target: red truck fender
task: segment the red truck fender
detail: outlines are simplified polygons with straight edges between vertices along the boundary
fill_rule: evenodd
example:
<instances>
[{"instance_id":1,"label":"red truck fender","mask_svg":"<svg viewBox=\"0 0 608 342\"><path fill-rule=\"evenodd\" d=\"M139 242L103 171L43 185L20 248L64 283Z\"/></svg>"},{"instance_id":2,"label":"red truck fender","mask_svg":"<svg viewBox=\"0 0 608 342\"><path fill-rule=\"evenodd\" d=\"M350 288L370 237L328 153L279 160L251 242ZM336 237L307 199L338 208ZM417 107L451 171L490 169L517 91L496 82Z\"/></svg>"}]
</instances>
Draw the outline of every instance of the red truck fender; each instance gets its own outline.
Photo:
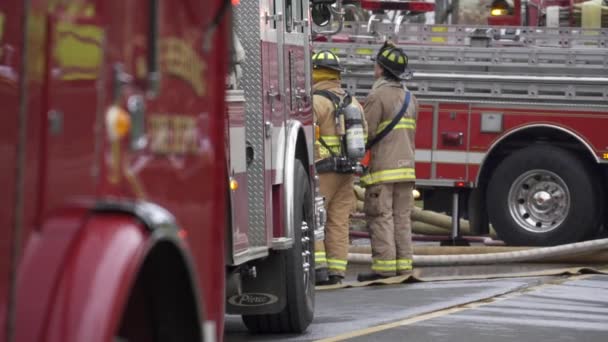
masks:
<instances>
[{"instance_id":1,"label":"red truck fender","mask_svg":"<svg viewBox=\"0 0 608 342\"><path fill-rule=\"evenodd\" d=\"M39 233L28 241L22 264L17 295L17 341L81 341L142 340L202 340L200 302L192 272L191 261L184 244L178 236L179 232L171 215L161 207L148 203L138 204L106 203L87 210L79 209L68 211L47 221Z\"/></svg>"}]
</instances>

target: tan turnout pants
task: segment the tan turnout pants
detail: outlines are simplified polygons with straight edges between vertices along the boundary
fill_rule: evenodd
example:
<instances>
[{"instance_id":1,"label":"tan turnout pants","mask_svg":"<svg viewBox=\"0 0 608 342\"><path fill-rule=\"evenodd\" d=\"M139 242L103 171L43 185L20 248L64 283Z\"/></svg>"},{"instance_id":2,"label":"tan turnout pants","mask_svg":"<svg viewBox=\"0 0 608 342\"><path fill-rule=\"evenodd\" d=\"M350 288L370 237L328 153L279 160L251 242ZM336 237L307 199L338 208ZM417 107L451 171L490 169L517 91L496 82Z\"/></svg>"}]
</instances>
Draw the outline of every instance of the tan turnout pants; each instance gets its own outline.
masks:
<instances>
[{"instance_id":1,"label":"tan turnout pants","mask_svg":"<svg viewBox=\"0 0 608 342\"><path fill-rule=\"evenodd\" d=\"M354 204L355 198L353 188L354 176L350 174L340 174L331 172L319 174L320 192L325 198L326 203L327 219L325 230L325 240L315 242L315 256L316 268L327 267L329 275L338 275L343 277L346 271L349 242L349 222L350 214Z\"/></svg>"},{"instance_id":2,"label":"tan turnout pants","mask_svg":"<svg viewBox=\"0 0 608 342\"><path fill-rule=\"evenodd\" d=\"M404 275L412 272L412 258L413 250L411 234L411 213L414 203L413 194L414 182L400 182L398 183L383 183L367 187L365 196L364 209L367 218L368 228L370 233L372 252L372 271L385 276Z\"/></svg>"}]
</instances>

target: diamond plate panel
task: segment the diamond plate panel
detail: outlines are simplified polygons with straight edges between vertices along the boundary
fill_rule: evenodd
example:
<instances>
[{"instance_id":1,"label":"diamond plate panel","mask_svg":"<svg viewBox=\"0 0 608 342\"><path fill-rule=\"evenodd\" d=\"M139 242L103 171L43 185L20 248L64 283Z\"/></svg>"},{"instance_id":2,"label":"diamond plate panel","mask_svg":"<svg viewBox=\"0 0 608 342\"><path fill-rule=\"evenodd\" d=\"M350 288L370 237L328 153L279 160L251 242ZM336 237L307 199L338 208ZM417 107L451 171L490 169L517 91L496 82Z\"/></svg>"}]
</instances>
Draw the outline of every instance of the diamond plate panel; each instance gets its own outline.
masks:
<instances>
[{"instance_id":1,"label":"diamond plate panel","mask_svg":"<svg viewBox=\"0 0 608 342\"><path fill-rule=\"evenodd\" d=\"M241 85L245 95L246 102L246 139L251 143L255 150L256 157L247 170L248 182L249 228L248 237L252 247L266 245L266 235L264 167L264 119L261 99L262 89L262 72L260 42L260 12L259 1L248 0L235 7L235 30L246 52L246 56L243 66L243 76L241 80Z\"/></svg>"}]
</instances>

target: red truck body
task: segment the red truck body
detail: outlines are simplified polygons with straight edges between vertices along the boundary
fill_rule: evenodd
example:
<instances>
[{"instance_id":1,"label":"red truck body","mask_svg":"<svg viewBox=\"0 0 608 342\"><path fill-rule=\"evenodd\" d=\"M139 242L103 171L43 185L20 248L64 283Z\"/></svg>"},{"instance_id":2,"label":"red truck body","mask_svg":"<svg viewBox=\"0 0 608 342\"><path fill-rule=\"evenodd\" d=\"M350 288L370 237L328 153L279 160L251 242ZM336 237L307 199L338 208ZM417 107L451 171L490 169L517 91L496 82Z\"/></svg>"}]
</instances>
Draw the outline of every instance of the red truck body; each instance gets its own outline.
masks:
<instances>
[{"instance_id":1,"label":"red truck body","mask_svg":"<svg viewBox=\"0 0 608 342\"><path fill-rule=\"evenodd\" d=\"M157 290L172 293L154 302L184 321L167 323L170 328L184 327L185 322L217 322L216 336L220 337L224 311L224 277L208 276L224 272L226 161L224 142L224 88L230 12L223 1L108 1L92 0L74 1L34 0L0 2L0 101L4 113L0 127L0 255L0 341L107 341L120 336L143 340L154 335L169 337L145 320L146 307L141 299ZM130 133L116 138L109 131L110 111L121 109L130 113ZM202 335L201 329L186 329L180 334L184 339ZM160 69L162 78L154 79Z\"/></svg>"},{"instance_id":2,"label":"red truck body","mask_svg":"<svg viewBox=\"0 0 608 342\"><path fill-rule=\"evenodd\" d=\"M592 239L605 234L607 218L605 209L608 159L608 143L601 127L606 126L608 89L605 28L549 27L530 22L530 26L518 26L505 22L495 25L430 25L407 22L406 17L374 12L367 21L362 15L342 24L340 31L315 41L315 48L332 50L339 56L345 68L342 78L343 86L364 101L374 83L372 58L387 38L401 47L408 56L409 75L405 83L417 98L419 104L416 129L416 187L420 190L425 209L468 217L472 234L486 234L493 228L500 239L511 245L554 245ZM556 4L545 0L544 5Z\"/></svg>"},{"instance_id":3,"label":"red truck body","mask_svg":"<svg viewBox=\"0 0 608 342\"><path fill-rule=\"evenodd\" d=\"M503 14L498 13L489 15L487 21L489 25L508 26L543 26L547 25L547 20L552 21L552 25L576 27L581 25L576 23L575 14L575 4L579 4L587 0L513 0L510 2L503 0L497 0L492 2L491 8L488 11L497 3L508 4L509 10ZM558 13L559 18L547 19L547 7L559 7Z\"/></svg>"},{"instance_id":4,"label":"red truck body","mask_svg":"<svg viewBox=\"0 0 608 342\"><path fill-rule=\"evenodd\" d=\"M313 142L310 67L309 3L304 0L249 2L241 6L228 0L199 1L34 0L0 3L0 102L5 113L0 126L0 184L4 190L0 199L0 341L222 340L224 313L241 314L246 327L257 332L303 332L311 323L314 311L314 240L323 238L323 198L318 196L312 154ZM233 24L247 38L244 45L249 56L245 69L248 90L225 91L233 41ZM263 25L258 19L261 9L273 13Z\"/></svg>"}]
</instances>

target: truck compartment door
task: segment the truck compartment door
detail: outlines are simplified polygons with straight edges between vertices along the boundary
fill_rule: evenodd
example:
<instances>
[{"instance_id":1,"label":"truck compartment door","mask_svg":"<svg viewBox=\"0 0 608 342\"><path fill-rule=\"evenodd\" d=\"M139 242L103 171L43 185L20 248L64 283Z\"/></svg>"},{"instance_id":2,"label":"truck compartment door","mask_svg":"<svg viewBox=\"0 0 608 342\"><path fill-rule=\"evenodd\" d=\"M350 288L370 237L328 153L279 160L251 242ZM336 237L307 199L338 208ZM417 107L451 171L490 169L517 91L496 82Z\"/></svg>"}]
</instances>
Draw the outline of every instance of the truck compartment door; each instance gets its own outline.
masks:
<instances>
[{"instance_id":1,"label":"truck compartment door","mask_svg":"<svg viewBox=\"0 0 608 342\"><path fill-rule=\"evenodd\" d=\"M469 145L469 119L470 115L468 105L464 104L447 104L441 103L438 110L437 137L437 147L433 150L432 157L433 166L436 171L436 178L448 180L467 180L467 153Z\"/></svg>"},{"instance_id":2,"label":"truck compartment door","mask_svg":"<svg viewBox=\"0 0 608 342\"><path fill-rule=\"evenodd\" d=\"M45 89L46 105L42 112L48 125L43 125L42 134L46 141L41 152L44 178L42 182L42 215L63 204L64 199L76 196L89 196L95 194L96 150L98 141L92 132L94 127L99 127L98 116L101 112L101 88L96 85L101 81L103 54L103 44L105 33L96 5L88 3L82 6L74 4L57 8L49 14L46 72L46 82Z\"/></svg>"}]
</instances>

